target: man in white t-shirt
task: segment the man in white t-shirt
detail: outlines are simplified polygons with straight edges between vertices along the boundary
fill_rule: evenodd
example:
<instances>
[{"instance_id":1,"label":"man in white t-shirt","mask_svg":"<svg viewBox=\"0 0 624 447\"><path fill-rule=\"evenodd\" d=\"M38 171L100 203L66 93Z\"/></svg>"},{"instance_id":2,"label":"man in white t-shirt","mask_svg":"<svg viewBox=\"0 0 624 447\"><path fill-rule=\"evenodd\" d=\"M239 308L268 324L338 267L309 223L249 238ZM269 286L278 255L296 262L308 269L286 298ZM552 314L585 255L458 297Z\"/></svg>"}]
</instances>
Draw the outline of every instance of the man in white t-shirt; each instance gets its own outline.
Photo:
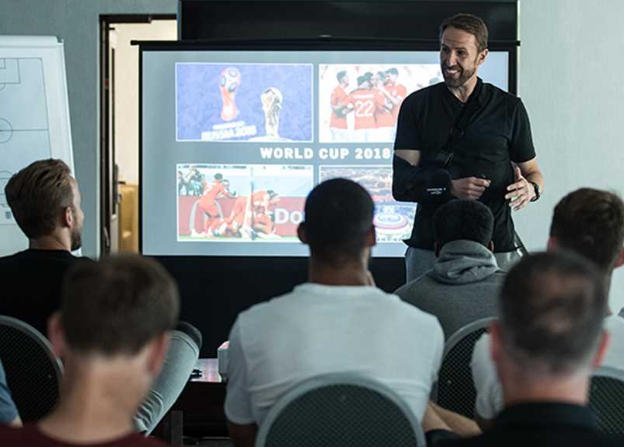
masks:
<instances>
[{"instance_id":1,"label":"man in white t-shirt","mask_svg":"<svg viewBox=\"0 0 624 447\"><path fill-rule=\"evenodd\" d=\"M345 179L332 179L317 186L306 199L305 220L298 228L299 239L310 247L309 280L290 293L255 306L239 315L230 333L228 380L225 412L230 425L230 435L236 447L253 445L257 431L270 409L287 392L307 379L327 373L348 372L375 379L387 385L405 399L417 418L422 419L432 384L436 379L443 350L443 333L440 325L434 317L375 287L367 265L376 239L373 223L374 204L366 190L356 183Z\"/></svg>"},{"instance_id":2,"label":"man in white t-shirt","mask_svg":"<svg viewBox=\"0 0 624 447\"><path fill-rule=\"evenodd\" d=\"M555 207L547 246L549 251L564 249L575 252L594 262L604 274L608 290L613 270L624 264L624 203L615 193L588 188L582 188L565 196ZM477 393L475 416L482 428L488 426L490 421L503 409L503 398L495 367L490 358L490 338L486 334L477 341L474 349L472 363L473 380ZM624 317L615 315L605 318L605 329L611 334L611 342L602 365L624 370Z\"/></svg>"}]
</instances>

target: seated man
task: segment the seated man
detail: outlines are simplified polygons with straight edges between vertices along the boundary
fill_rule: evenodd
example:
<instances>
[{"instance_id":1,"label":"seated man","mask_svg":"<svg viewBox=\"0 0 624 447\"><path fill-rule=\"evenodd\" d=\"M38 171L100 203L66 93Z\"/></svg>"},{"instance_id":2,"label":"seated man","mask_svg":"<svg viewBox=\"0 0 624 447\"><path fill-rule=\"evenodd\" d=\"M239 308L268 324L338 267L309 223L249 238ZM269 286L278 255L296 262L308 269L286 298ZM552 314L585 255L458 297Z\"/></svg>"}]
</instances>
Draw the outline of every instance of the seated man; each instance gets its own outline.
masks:
<instances>
[{"instance_id":1,"label":"seated man","mask_svg":"<svg viewBox=\"0 0 624 447\"><path fill-rule=\"evenodd\" d=\"M179 300L176 284L163 268L153 261L133 255L108 257L97 263L80 263L70 270L63 287L63 299L61 311L50 319L49 333L53 348L65 359L59 403L51 413L35 425L27 425L21 429L0 427L0 445L57 446L161 446L162 444L135 432L133 417L158 374L167 350L170 331L175 327L179 311Z\"/></svg>"},{"instance_id":2,"label":"seated man","mask_svg":"<svg viewBox=\"0 0 624 447\"><path fill-rule=\"evenodd\" d=\"M11 398L11 394L7 384L5 373L1 361L0 362L0 424L19 426L21 426L21 421L16 407Z\"/></svg>"},{"instance_id":3,"label":"seated man","mask_svg":"<svg viewBox=\"0 0 624 447\"><path fill-rule=\"evenodd\" d=\"M624 204L618 196L610 192L587 188L583 188L566 195L555 207L548 242L548 250L553 251L560 248L575 252L594 262L602 273L608 291L613 270L624 263ZM482 427L487 426L489 420L493 419L503 406L503 399L494 366L489 358L489 337L485 334L475 345L472 364L473 378L477 392L476 409L477 419ZM624 319L613 314L605 319L605 326L611 334L611 344L604 360L604 365L624 370Z\"/></svg>"},{"instance_id":4,"label":"seated man","mask_svg":"<svg viewBox=\"0 0 624 447\"><path fill-rule=\"evenodd\" d=\"M60 289L65 272L78 260L71 252L81 247L81 233L84 217L81 207L81 197L77 182L72 176L69 167L61 160L48 159L37 161L12 176L5 188L7 201L20 228L29 239L29 249L0 259L0 282L3 292L0 298L0 315L8 315L26 322L46 335L47 319L60 308ZM171 335L171 346L160 377L142 405L136 417L137 430L150 433L175 401L185 385L197 361L201 344L201 334L189 324L181 323ZM80 262L91 262L83 258Z\"/></svg>"},{"instance_id":5,"label":"seated man","mask_svg":"<svg viewBox=\"0 0 624 447\"><path fill-rule=\"evenodd\" d=\"M436 379L443 348L443 333L436 318L374 287L368 264L372 247L376 240L373 218L374 203L366 190L356 183L345 179L332 179L317 186L308 196L305 206L305 220L298 228L299 239L310 247L309 282L296 287L291 293L257 305L239 315L230 333L228 381L225 412L230 425L230 434L235 446L252 446L258 429L270 409L286 392L307 379L328 373L349 372L366 376L384 383L402 396L418 418L423 416L432 384Z\"/></svg>"},{"instance_id":6,"label":"seated man","mask_svg":"<svg viewBox=\"0 0 624 447\"><path fill-rule=\"evenodd\" d=\"M479 319L496 316L496 300L505 275L498 267L493 251L492 237L494 218L489 208L478 201L470 200L455 200L443 206L434 214L433 221L436 261L432 270L398 289L395 293L405 301L438 318L447 339L464 326Z\"/></svg>"},{"instance_id":7,"label":"seated man","mask_svg":"<svg viewBox=\"0 0 624 447\"><path fill-rule=\"evenodd\" d=\"M607 308L607 294L602 274L587 260L573 253L561 251L527 256L511 269L505 280L500 297L500 320L491 325L491 356L501 382L505 409L494 420L491 428L479 436L445 444L451 446L503 446L507 445L530 446L615 446L621 443L599 432L592 413L586 406L591 371L600 364L606 351L609 335L603 328L603 321ZM444 428L444 424L430 418L429 412L424 422L425 430Z\"/></svg>"}]
</instances>

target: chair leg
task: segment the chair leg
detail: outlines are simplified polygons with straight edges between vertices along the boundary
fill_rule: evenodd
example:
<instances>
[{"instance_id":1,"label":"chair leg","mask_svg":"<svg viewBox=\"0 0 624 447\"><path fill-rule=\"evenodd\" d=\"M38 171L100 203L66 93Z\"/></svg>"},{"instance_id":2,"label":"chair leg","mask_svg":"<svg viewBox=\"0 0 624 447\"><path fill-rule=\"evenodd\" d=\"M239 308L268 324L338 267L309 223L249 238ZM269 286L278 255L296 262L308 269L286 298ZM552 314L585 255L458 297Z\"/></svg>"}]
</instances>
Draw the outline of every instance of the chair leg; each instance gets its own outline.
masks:
<instances>
[{"instance_id":1,"label":"chair leg","mask_svg":"<svg viewBox=\"0 0 624 447\"><path fill-rule=\"evenodd\" d=\"M173 446L183 446L183 412L178 410L172 410L165 415L162 421L162 441Z\"/></svg>"}]
</instances>

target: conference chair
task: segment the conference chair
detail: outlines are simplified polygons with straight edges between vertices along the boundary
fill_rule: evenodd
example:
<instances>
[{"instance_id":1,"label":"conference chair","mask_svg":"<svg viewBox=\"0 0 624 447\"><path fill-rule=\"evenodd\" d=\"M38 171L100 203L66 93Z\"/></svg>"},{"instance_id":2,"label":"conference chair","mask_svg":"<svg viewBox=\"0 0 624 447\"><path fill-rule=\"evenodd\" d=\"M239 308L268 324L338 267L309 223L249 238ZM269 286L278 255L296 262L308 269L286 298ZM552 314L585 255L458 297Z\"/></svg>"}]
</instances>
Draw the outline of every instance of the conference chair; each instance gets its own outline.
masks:
<instances>
[{"instance_id":1,"label":"conference chair","mask_svg":"<svg viewBox=\"0 0 624 447\"><path fill-rule=\"evenodd\" d=\"M57 402L59 395L59 382L62 375L62 367L60 362L54 354L49 342L44 336L31 326L23 321L7 316L0 316L0 355L5 371L8 385L21 418L23 422L36 421L47 415Z\"/></svg>"},{"instance_id":2,"label":"conference chair","mask_svg":"<svg viewBox=\"0 0 624 447\"><path fill-rule=\"evenodd\" d=\"M589 395L589 407L595 415L600 430L607 434L620 437L624 436L624 371L609 367L600 367L592 374Z\"/></svg>"},{"instance_id":3,"label":"conference chair","mask_svg":"<svg viewBox=\"0 0 624 447\"><path fill-rule=\"evenodd\" d=\"M486 332L489 325L497 318L491 317L478 320L463 327L450 337L446 343L441 367L438 376L438 381L433 390L432 399L442 407L473 419L476 397L476 391L473 384L471 362L474 346L477 340Z\"/></svg>"},{"instance_id":4,"label":"conference chair","mask_svg":"<svg viewBox=\"0 0 624 447\"><path fill-rule=\"evenodd\" d=\"M417 447L425 445L424 436L419 422L403 399L386 386L374 380L349 374L328 374L305 381L286 394L269 412L259 431L256 441L256 447L312 447L325 446L358 447L376 447L384 445Z\"/></svg>"}]
</instances>

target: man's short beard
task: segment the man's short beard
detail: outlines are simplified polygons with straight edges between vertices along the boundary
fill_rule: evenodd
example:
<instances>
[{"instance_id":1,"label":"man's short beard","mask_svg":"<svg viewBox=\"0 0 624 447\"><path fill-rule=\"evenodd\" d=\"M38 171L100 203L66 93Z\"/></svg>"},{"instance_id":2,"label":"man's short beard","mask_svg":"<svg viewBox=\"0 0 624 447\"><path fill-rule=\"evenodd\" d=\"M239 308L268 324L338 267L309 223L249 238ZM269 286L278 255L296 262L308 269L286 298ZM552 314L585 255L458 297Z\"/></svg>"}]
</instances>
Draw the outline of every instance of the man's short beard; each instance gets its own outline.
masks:
<instances>
[{"instance_id":1,"label":"man's short beard","mask_svg":"<svg viewBox=\"0 0 624 447\"><path fill-rule=\"evenodd\" d=\"M82 242L81 235L80 231L76 231L75 233L72 233L71 238L71 251L79 250L82 246Z\"/></svg>"},{"instance_id":2,"label":"man's short beard","mask_svg":"<svg viewBox=\"0 0 624 447\"><path fill-rule=\"evenodd\" d=\"M467 71L469 70L459 69L461 70L459 78L456 79L452 78L447 78L445 71L443 66L442 68L442 74L446 85L451 88L458 88L463 86L473 77L476 72L476 66L473 70Z\"/></svg>"}]
</instances>

